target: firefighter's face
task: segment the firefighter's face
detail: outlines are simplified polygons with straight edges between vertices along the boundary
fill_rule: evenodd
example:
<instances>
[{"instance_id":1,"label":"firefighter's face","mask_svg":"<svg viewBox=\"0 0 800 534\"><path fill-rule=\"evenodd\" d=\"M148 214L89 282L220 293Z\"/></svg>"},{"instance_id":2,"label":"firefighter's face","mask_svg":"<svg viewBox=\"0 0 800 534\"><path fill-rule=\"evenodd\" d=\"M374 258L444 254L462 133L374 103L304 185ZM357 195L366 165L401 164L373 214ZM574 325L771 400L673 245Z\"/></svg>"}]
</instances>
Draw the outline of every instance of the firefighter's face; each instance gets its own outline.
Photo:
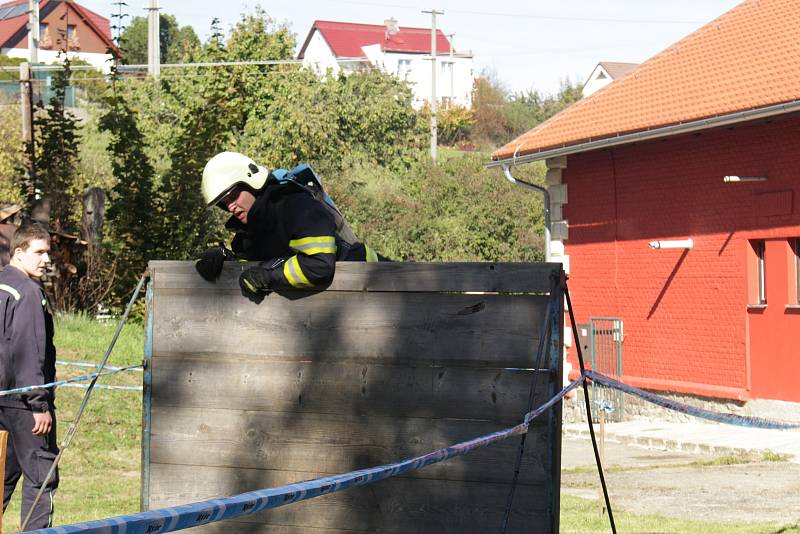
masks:
<instances>
[{"instance_id":1,"label":"firefighter's face","mask_svg":"<svg viewBox=\"0 0 800 534\"><path fill-rule=\"evenodd\" d=\"M47 240L35 239L30 241L28 248L24 250L18 247L14 251L14 255L12 260L15 266L32 278L39 278L44 275L47 264L50 260L49 256L50 246Z\"/></svg>"},{"instance_id":2,"label":"firefighter's face","mask_svg":"<svg viewBox=\"0 0 800 534\"><path fill-rule=\"evenodd\" d=\"M253 205L255 201L255 197L252 193L245 189L237 186L232 189L227 195L220 200L220 203L242 223L247 225L247 216L250 209Z\"/></svg>"}]
</instances>

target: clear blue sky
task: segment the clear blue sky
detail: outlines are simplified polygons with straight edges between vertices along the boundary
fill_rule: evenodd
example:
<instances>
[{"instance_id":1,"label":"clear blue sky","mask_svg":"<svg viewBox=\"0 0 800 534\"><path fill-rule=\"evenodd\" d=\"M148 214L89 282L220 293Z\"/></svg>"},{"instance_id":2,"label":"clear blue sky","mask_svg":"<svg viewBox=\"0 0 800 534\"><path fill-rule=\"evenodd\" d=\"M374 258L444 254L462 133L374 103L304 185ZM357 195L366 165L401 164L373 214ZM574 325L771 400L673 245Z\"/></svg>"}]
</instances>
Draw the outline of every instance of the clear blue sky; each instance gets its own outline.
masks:
<instances>
[{"instance_id":1,"label":"clear blue sky","mask_svg":"<svg viewBox=\"0 0 800 534\"><path fill-rule=\"evenodd\" d=\"M489 69L512 91L535 89L548 93L556 92L561 80L584 81L598 61L641 62L740 3L740 0L594 0L493 2L485 0L433 0L431 6L405 0L271 0L258 2L235 0L159 0L162 11L175 15L181 25L191 25L202 39L208 36L211 18L218 17L226 29L238 19L240 14L260 4L276 21L287 23L302 43L314 19L381 24L386 18L394 17L403 26L430 27L431 16L420 11L434 9L446 12L437 18L437 26L446 33L455 33L454 46L457 51L471 50L474 54L476 73ZM110 0L77 0L82 4L105 16L109 16L112 9ZM144 15L148 0L127 0L130 15Z\"/></svg>"}]
</instances>

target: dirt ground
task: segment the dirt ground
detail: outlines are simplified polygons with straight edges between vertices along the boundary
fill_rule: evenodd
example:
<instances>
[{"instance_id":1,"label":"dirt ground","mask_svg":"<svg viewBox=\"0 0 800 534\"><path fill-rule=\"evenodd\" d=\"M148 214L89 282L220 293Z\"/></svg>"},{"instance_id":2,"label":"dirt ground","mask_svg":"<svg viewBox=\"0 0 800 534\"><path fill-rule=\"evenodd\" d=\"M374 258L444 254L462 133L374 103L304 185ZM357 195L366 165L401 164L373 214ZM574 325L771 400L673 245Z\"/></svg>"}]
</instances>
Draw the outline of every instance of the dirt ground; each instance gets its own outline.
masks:
<instances>
[{"instance_id":1,"label":"dirt ground","mask_svg":"<svg viewBox=\"0 0 800 534\"><path fill-rule=\"evenodd\" d=\"M648 449L608 442L605 453L606 477L612 508L639 514L654 514L689 519L741 522L770 521L783 523L800 522L800 464L788 462L759 462L730 465L697 465L692 462L712 460L713 456ZM598 499L599 482L590 440L564 438L562 445L562 493L588 499Z\"/></svg>"}]
</instances>

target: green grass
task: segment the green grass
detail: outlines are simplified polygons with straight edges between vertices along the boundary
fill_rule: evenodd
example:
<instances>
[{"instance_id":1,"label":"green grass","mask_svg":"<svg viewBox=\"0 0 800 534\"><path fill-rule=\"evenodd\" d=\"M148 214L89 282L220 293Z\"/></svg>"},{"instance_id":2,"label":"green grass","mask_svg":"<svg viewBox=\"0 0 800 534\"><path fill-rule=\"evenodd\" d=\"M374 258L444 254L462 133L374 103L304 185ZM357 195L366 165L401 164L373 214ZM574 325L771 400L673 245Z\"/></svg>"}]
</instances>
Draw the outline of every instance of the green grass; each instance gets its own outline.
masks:
<instances>
[{"instance_id":1,"label":"green grass","mask_svg":"<svg viewBox=\"0 0 800 534\"><path fill-rule=\"evenodd\" d=\"M750 453L746 453L725 455L705 460L698 460L694 461L689 465L702 466L727 465L734 465L758 462L788 462L789 456L767 451L760 454Z\"/></svg>"},{"instance_id":2,"label":"green grass","mask_svg":"<svg viewBox=\"0 0 800 534\"><path fill-rule=\"evenodd\" d=\"M95 390L82 418L76 434L60 463L60 487L56 494L54 524L70 523L139 511L139 482L141 441L141 392L122 390ZM67 361L100 362L116 329L116 322L100 323L87 317L74 315L56 317L56 333L57 359ZM140 364L143 357L143 326L135 324L126 324L108 362L112 366L124 366ZM85 389L69 388L58 388L56 400L59 443L61 443L85 393ZM21 490L20 483L4 518L5 532L16 532L19 527L19 501ZM141 385L142 372L127 372L100 379L97 384ZM74 367L57 366L58 379L91 373L91 369Z\"/></svg>"},{"instance_id":3,"label":"green grass","mask_svg":"<svg viewBox=\"0 0 800 534\"><path fill-rule=\"evenodd\" d=\"M653 469L683 467L688 466L714 466L737 465L761 462L788 462L790 458L786 455L767 451L760 454L745 452L737 454L730 454L704 459L694 460L689 462L669 463L659 463L637 466L628 466L615 464L604 466L604 473L612 473L638 471L648 471ZM596 472L596 467L592 465L574 467L562 470L562 474L581 474L585 473Z\"/></svg>"},{"instance_id":4,"label":"green grass","mask_svg":"<svg viewBox=\"0 0 800 534\"><path fill-rule=\"evenodd\" d=\"M139 511L141 435L141 393L136 391L96 390L84 414L77 433L61 462L61 484L55 500L55 524L73 523ZM783 526L767 523L733 524L683 520L614 511L619 532L652 533L742 534L747 533L800 534L799 525ZM99 362L116 329L116 322L100 323L83 316L60 316L56 322L56 342L59 360L93 362ZM610 532L607 516L600 514L596 502L561 494L561 532L568 533ZM143 327L139 324L128 324L124 329L108 364L114 366L123 366L141 363L143 352ZM74 417L85 390L61 387L57 393L57 412L60 443ZM16 532L19 525L19 496L21 492L19 486L4 519L5 532ZM142 373L122 373L102 380L98 383L124 385L141 385ZM57 370L60 378L90 373L88 369L59 366ZM760 458L748 458L747 461L785 461L777 454ZM737 456L723 460L741 464L745 458Z\"/></svg>"},{"instance_id":5,"label":"green grass","mask_svg":"<svg viewBox=\"0 0 800 534\"><path fill-rule=\"evenodd\" d=\"M614 510L615 524L618 532L643 534L648 533L666 534L670 533L691 534L779 534L800 533L800 525L782 525L774 523L735 523L686 520L670 518L658 515L649 515L633 514ZM564 534L604 533L611 532L607 514L601 514L597 502L561 493L560 532Z\"/></svg>"}]
</instances>

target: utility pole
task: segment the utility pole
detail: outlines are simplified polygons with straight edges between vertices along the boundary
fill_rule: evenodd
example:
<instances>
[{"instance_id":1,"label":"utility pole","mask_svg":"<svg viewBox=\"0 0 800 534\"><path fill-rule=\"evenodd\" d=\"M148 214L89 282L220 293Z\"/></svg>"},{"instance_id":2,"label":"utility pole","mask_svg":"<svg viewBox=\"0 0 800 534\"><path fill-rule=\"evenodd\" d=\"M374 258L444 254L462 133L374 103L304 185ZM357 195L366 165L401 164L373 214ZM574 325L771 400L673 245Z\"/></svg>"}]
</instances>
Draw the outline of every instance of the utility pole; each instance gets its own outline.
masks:
<instances>
[{"instance_id":1,"label":"utility pole","mask_svg":"<svg viewBox=\"0 0 800 534\"><path fill-rule=\"evenodd\" d=\"M149 0L148 15L148 74L154 78L159 76L160 72L160 25L158 0Z\"/></svg>"},{"instance_id":2,"label":"utility pole","mask_svg":"<svg viewBox=\"0 0 800 534\"><path fill-rule=\"evenodd\" d=\"M20 63L20 87L22 118L22 140L25 146L25 154L24 165L26 177L26 191L28 202L32 202L35 197L35 168L34 147L33 124L32 88L31 71L31 64L27 62Z\"/></svg>"},{"instance_id":3,"label":"utility pole","mask_svg":"<svg viewBox=\"0 0 800 534\"><path fill-rule=\"evenodd\" d=\"M444 11L438 11L432 9L429 11L422 11L422 13L431 14L432 18L431 33L431 56L432 68L431 91L431 100L430 104L431 110L431 158L435 164L437 157L437 100L436 93L437 57L437 42L436 15L443 15Z\"/></svg>"},{"instance_id":4,"label":"utility pole","mask_svg":"<svg viewBox=\"0 0 800 534\"><path fill-rule=\"evenodd\" d=\"M453 39L456 33L450 33L449 36L450 60L450 104L453 105L454 103L454 66L455 68L454 59L454 54Z\"/></svg>"},{"instance_id":5,"label":"utility pole","mask_svg":"<svg viewBox=\"0 0 800 534\"><path fill-rule=\"evenodd\" d=\"M28 0L28 12L29 16L28 29L28 37L29 59L30 64L34 65L38 63L38 51L40 44L40 33L39 10L39 0Z\"/></svg>"}]
</instances>

